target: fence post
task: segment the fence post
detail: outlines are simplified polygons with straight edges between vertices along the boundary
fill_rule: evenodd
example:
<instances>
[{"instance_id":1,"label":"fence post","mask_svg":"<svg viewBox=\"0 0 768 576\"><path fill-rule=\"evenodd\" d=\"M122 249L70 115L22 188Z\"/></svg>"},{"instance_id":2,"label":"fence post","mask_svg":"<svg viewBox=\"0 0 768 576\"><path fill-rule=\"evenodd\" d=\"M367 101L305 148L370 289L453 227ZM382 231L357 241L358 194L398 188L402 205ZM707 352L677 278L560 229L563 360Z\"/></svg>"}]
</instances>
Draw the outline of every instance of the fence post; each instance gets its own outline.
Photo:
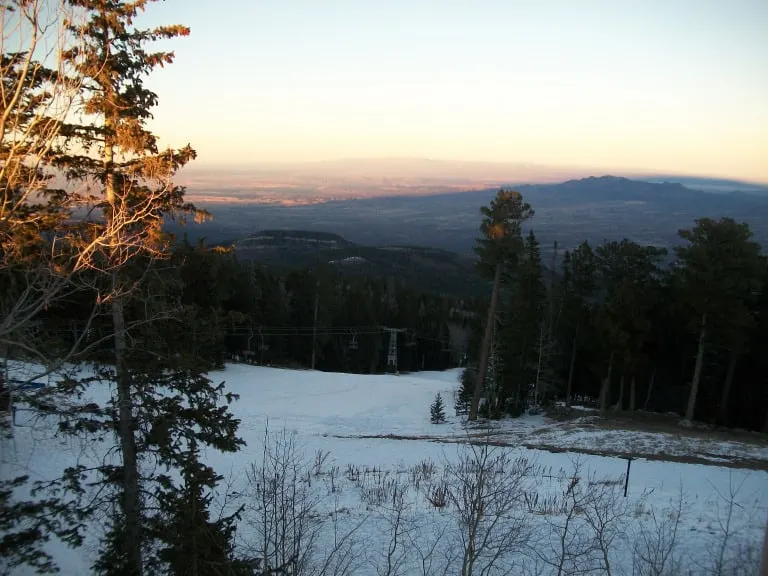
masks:
<instances>
[{"instance_id":1,"label":"fence post","mask_svg":"<svg viewBox=\"0 0 768 576\"><path fill-rule=\"evenodd\" d=\"M631 462L634 459L631 457L627 457L627 468L625 480L624 493L624 497L627 497L628 485L630 472Z\"/></svg>"}]
</instances>

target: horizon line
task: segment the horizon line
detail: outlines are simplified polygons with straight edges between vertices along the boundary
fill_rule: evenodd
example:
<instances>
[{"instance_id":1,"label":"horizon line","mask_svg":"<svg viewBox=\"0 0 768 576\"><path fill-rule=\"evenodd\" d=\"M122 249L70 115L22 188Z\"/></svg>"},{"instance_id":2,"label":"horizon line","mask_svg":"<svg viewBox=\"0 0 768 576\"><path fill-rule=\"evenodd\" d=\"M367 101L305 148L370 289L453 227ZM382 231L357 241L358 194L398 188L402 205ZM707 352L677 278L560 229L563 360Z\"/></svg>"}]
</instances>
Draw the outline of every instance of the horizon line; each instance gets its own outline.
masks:
<instances>
[{"instance_id":1,"label":"horizon line","mask_svg":"<svg viewBox=\"0 0 768 576\"><path fill-rule=\"evenodd\" d=\"M356 157L340 157L315 160L294 160L243 162L208 162L197 160L184 167L182 171L202 171L233 170L244 171L270 168L293 169L305 167L345 163L382 162L420 162L442 164L486 166L514 168L523 168L549 170L560 172L576 172L584 174L583 178L595 176L608 176L612 175L632 179L683 179L692 178L755 186L768 186L768 180L754 179L716 174L676 172L671 172L649 168L604 168L559 164L545 164L536 162L520 161L474 160L440 158L421 156L358 156Z\"/></svg>"}]
</instances>

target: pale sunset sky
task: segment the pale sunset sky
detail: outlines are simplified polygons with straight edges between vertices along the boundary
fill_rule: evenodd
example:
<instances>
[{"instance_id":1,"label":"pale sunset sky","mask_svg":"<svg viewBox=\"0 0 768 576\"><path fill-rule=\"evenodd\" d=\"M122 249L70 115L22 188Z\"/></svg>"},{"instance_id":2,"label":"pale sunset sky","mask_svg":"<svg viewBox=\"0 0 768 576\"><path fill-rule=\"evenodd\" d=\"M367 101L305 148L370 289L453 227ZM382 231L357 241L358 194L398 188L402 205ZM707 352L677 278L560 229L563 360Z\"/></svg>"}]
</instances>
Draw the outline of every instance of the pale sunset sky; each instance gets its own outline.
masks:
<instances>
[{"instance_id":1,"label":"pale sunset sky","mask_svg":"<svg viewBox=\"0 0 768 576\"><path fill-rule=\"evenodd\" d=\"M176 51L177 61L154 74L148 83L161 97L153 125L164 143L176 146L190 142L200 155L195 165L205 166L365 157L417 157L453 160L519 162L729 177L768 182L768 0L170 0L151 4L138 25L181 23L191 27L191 35L164 45Z\"/></svg>"}]
</instances>

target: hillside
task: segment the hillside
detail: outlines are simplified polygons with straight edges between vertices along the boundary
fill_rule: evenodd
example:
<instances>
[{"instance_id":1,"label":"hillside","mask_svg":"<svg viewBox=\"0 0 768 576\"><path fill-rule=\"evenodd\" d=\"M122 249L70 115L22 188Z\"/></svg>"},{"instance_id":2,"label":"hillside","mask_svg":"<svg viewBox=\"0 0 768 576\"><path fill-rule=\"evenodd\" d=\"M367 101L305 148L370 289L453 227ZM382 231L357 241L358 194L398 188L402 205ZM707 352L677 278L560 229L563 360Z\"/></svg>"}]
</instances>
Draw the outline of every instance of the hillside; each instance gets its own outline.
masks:
<instances>
[{"instance_id":1,"label":"hillside","mask_svg":"<svg viewBox=\"0 0 768 576\"><path fill-rule=\"evenodd\" d=\"M747 567L749 554L759 550L768 502L764 445L740 439L698 438L689 431L667 434L601 429L586 414L569 423L559 423L543 416L528 416L494 429L466 428L450 407L458 371L373 376L285 370L234 364L210 375L239 397L232 406L246 444L235 455L207 449L204 460L225 475L226 481L213 496L223 513L247 505L237 527L239 551L247 552L265 530L276 525L260 514L259 483L263 477L286 479L284 497L307 498L311 515L322 522L308 560L323 563L337 533L348 536L351 573L364 576L381 574L392 537L394 488L401 491L403 505L394 509L409 537L397 549L403 574L459 574L461 565L450 551L461 548L461 500L437 504L434 490L476 486L473 476L461 474L486 454L478 444L491 444L488 462L503 457L502 466L485 469L505 472L490 478L513 479L515 483L493 484L500 492L513 487L517 499L504 509L488 505L490 526L517 526L525 531L529 554L498 548L499 569L486 572L556 574L551 565L537 566L538 558L556 559L548 540L535 537L563 520L570 508L555 506L574 478L585 491L578 493L588 515L592 509L611 513L611 534L618 534L608 551L615 573L629 573L638 560L633 543L674 526L678 535L668 541L674 557L691 566L710 566L709 550L722 550L726 562ZM56 478L67 466L99 464L111 448L108 441L83 448L76 440L69 444L56 436L57 420L40 418L21 406L14 427L14 445L3 474L25 473L42 480ZM54 538L46 547L61 564L63 576L89 574L101 525L97 518L89 524L84 548L71 550ZM447 423L430 424L428 405L439 392L447 403ZM295 476L279 476L279 465L287 460L268 461L263 443L267 429L271 457L282 448ZM109 386L93 385L87 394L101 403L110 397ZM422 572L421 551L433 547L438 555L430 569ZM625 498L623 494L627 456L634 457ZM582 539L593 532L574 515ZM264 476L248 476L263 463L269 472ZM21 378L27 367L15 365L12 374ZM730 528L729 539L722 537L726 519ZM583 561L598 562L599 554ZM659 524L666 517L677 521ZM15 571L14 576L32 573Z\"/></svg>"},{"instance_id":2,"label":"hillside","mask_svg":"<svg viewBox=\"0 0 768 576\"><path fill-rule=\"evenodd\" d=\"M287 269L314 268L318 262L333 267L336 271L346 274L389 277L400 279L412 287L433 292L447 292L457 294L480 294L486 290L486 283L478 278L471 258L440 249L415 246L366 246L351 242L336 234L302 230L265 230L232 243L239 259Z\"/></svg>"}]
</instances>

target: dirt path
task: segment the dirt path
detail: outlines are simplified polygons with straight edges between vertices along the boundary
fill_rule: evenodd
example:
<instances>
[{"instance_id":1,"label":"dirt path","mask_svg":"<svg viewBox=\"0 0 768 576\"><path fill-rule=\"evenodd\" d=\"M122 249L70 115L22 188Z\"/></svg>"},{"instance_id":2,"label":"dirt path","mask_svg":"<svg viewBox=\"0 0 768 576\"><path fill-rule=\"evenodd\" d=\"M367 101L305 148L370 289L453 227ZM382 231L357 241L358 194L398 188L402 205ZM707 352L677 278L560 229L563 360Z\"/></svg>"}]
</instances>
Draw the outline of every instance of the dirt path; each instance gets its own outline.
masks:
<instances>
[{"instance_id":1,"label":"dirt path","mask_svg":"<svg viewBox=\"0 0 768 576\"><path fill-rule=\"evenodd\" d=\"M580 446L558 446L544 442L529 442L520 437L510 437L509 431L499 430L477 432L470 432L465 436L408 435L390 434L362 435L329 435L330 437L352 439L379 439L403 441L425 441L450 444L458 444L467 443L477 445L486 444L503 447L522 447L533 450L540 450L555 453L571 453L620 458L644 459L654 461L663 461L743 469L768 471L768 460L756 458L709 453L704 452L696 455L686 455L674 454L662 451L651 452L647 451L622 451L614 449L597 449Z\"/></svg>"}]
</instances>

